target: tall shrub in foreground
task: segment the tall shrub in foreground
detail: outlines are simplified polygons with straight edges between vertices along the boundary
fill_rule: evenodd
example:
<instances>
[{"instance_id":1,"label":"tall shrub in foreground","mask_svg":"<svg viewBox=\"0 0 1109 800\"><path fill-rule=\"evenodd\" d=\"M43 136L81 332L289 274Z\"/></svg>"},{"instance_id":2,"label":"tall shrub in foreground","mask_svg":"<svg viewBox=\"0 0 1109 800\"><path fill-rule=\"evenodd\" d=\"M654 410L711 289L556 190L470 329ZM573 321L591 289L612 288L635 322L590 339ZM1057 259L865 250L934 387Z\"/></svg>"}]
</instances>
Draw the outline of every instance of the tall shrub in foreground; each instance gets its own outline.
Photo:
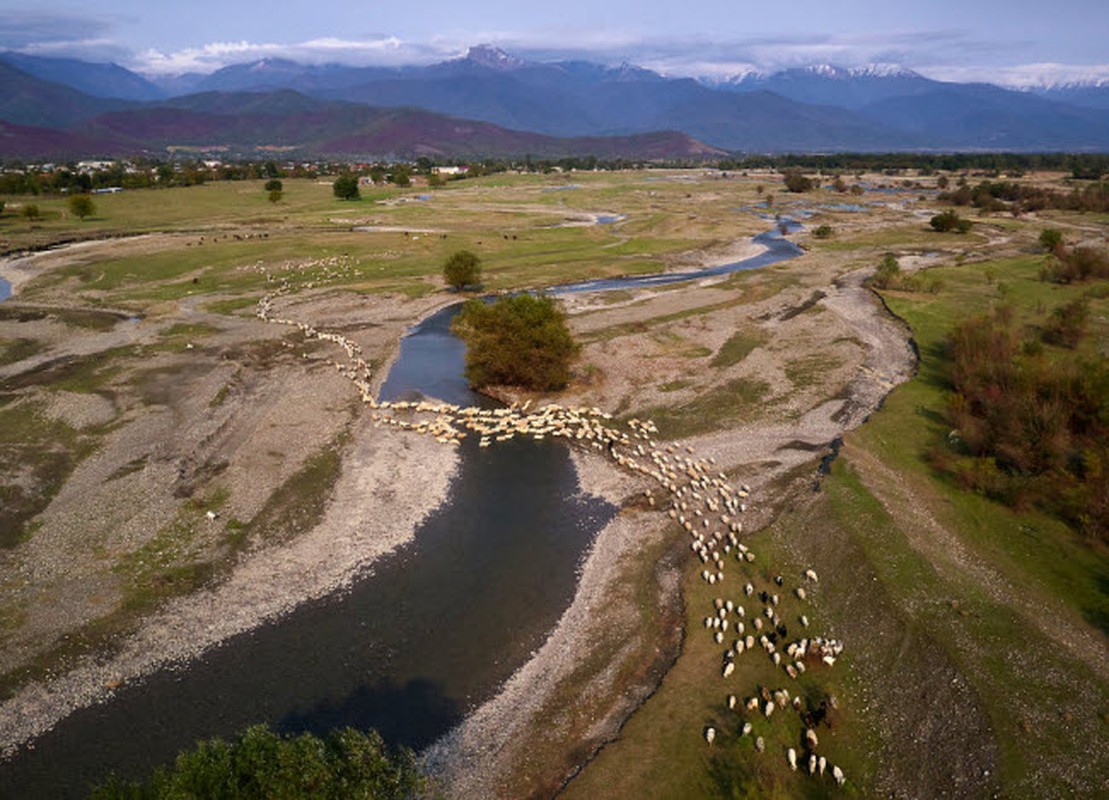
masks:
<instances>
[{"instance_id":1,"label":"tall shrub in foreground","mask_svg":"<svg viewBox=\"0 0 1109 800\"><path fill-rule=\"evenodd\" d=\"M238 798L242 800L301 800L345 800L358 797L368 800L400 800L413 796L423 783L411 750L403 748L391 753L375 730L365 734L351 728L334 731L321 738L309 733L283 737L261 724L249 728L232 743L217 738L197 743L195 748L182 752L171 767L159 768L148 782L130 784L114 779L92 792L91 800L176 800L180 798Z\"/></svg>"},{"instance_id":2,"label":"tall shrub in foreground","mask_svg":"<svg viewBox=\"0 0 1109 800\"><path fill-rule=\"evenodd\" d=\"M466 378L475 389L492 385L506 385L541 391L562 389L571 380L570 365L578 349L566 324L564 313L551 297L525 295L498 299L493 304L474 299L465 304L453 323L453 329L467 344Z\"/></svg>"}]
</instances>

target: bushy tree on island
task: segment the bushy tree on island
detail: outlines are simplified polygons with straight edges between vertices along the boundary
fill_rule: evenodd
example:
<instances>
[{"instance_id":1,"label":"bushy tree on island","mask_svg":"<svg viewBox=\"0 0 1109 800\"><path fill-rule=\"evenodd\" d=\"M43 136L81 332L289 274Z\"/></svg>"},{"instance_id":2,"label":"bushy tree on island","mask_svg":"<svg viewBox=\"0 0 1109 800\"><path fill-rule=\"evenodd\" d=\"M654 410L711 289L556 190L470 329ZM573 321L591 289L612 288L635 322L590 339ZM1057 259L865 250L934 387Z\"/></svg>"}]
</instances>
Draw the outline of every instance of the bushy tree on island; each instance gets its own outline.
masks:
<instances>
[{"instance_id":1,"label":"bushy tree on island","mask_svg":"<svg viewBox=\"0 0 1109 800\"><path fill-rule=\"evenodd\" d=\"M558 304L551 297L522 294L488 303L478 299L468 301L455 319L451 329L467 343L465 376L474 388L496 385L512 386L541 391L564 389L571 377L570 365L578 350Z\"/></svg>"},{"instance_id":2,"label":"bushy tree on island","mask_svg":"<svg viewBox=\"0 0 1109 800\"><path fill-rule=\"evenodd\" d=\"M479 257L467 250L459 250L448 257L443 265L443 275L448 286L457 290L470 286L479 285L481 277L481 263Z\"/></svg>"},{"instance_id":3,"label":"bushy tree on island","mask_svg":"<svg viewBox=\"0 0 1109 800\"><path fill-rule=\"evenodd\" d=\"M352 174L344 174L335 179L333 186L333 193L338 199L345 200L356 200L360 199L359 183L357 176Z\"/></svg>"},{"instance_id":4,"label":"bushy tree on island","mask_svg":"<svg viewBox=\"0 0 1109 800\"><path fill-rule=\"evenodd\" d=\"M365 734L351 728L333 731L321 738L309 733L283 737L262 725L249 727L236 741L228 742L218 738L198 743L195 748L181 753L171 767L159 768L147 783L128 784L114 778L93 792L90 800L169 800L177 798L241 798L245 800L280 798L291 800L345 800L349 798L373 798L377 800L402 800L414 796L424 785L411 749L389 750L375 730Z\"/></svg>"}]
</instances>

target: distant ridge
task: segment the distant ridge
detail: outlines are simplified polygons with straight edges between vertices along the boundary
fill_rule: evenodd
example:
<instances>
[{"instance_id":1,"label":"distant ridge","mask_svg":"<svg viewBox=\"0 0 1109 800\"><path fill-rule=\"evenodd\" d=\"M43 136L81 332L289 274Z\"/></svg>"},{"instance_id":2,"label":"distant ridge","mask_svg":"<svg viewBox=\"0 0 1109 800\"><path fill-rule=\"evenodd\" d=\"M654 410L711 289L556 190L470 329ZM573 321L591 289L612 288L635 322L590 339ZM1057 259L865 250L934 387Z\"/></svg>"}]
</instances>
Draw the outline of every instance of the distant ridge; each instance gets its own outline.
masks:
<instances>
[{"instance_id":1,"label":"distant ridge","mask_svg":"<svg viewBox=\"0 0 1109 800\"><path fill-rule=\"evenodd\" d=\"M252 109L234 107L238 102L265 103L243 119L276 131L305 127L307 113L324 114L317 127L330 135L296 140L295 145L314 152L324 141L365 146L376 140L363 129L335 127L355 113L334 103L377 109L416 109L498 127L518 134L538 134L568 144L571 139L614 137L631 147L640 135L680 131L688 140L669 139L676 158L707 149L734 152L935 151L983 150L1109 152L1109 86L1098 84L1039 86L1023 92L984 84L962 84L932 80L896 64L878 63L851 68L822 63L768 74L746 72L724 80L704 81L667 77L633 64L609 66L582 61L542 63L521 58L489 44L473 46L462 56L426 66L356 67L337 64L314 65L274 57L228 66L207 75L188 75L159 81L159 87L114 65L93 65L21 55L26 71L0 59L0 118L12 124L78 132L83 124L101 131L121 122L101 119L106 113L162 107L229 116ZM486 128L472 128L484 146L444 137L444 129L429 115L421 147L473 152L513 138ZM102 96L124 90L173 92L175 96L146 102ZM230 141L247 146L268 134L221 122L218 127L236 134ZM172 113L186 139L204 127L199 119ZM80 82L104 82L84 92L73 87ZM243 92L266 95L264 101L243 99ZM157 141L173 137L167 121Z\"/></svg>"}]
</instances>

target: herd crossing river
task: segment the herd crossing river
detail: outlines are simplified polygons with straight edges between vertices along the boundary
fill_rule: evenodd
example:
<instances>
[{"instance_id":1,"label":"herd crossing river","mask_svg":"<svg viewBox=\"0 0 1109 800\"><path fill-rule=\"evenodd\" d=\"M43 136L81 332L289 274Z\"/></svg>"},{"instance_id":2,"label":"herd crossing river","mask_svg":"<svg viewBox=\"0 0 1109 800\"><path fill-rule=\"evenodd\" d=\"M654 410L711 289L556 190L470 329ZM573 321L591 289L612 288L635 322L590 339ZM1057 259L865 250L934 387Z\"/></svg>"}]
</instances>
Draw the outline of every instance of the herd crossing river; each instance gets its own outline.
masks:
<instances>
[{"instance_id":1,"label":"herd crossing river","mask_svg":"<svg viewBox=\"0 0 1109 800\"><path fill-rule=\"evenodd\" d=\"M581 493L567 447L556 440L513 439L485 448L471 435L459 447L460 462L446 502L422 523L412 541L380 559L347 593L303 605L275 622L232 638L180 669L166 670L121 688L108 702L77 710L2 766L3 797L80 797L111 770L130 778L142 776L200 738L231 735L263 720L283 731L322 731L344 725L378 729L387 740L421 749L456 725L467 712L491 697L542 643L573 599L579 567L595 536L618 512L610 503ZM492 407L492 402L471 392L462 378L465 348L449 331L457 304L428 317L407 334L380 393L380 401L402 401L428 397L457 405ZM803 251L773 230L754 239L767 249L752 258L702 271L608 279L555 287L554 294L642 288L761 267L799 255Z\"/></svg>"}]
</instances>

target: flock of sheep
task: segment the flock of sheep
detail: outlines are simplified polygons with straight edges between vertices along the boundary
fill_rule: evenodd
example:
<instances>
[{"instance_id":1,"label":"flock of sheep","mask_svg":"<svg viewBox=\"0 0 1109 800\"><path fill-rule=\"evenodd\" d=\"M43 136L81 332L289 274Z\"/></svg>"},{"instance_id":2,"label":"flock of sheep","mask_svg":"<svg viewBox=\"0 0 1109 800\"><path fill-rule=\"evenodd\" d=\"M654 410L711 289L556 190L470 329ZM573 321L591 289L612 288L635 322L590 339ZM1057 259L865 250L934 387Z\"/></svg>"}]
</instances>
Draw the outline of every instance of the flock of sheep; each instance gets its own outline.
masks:
<instances>
[{"instance_id":1,"label":"flock of sheep","mask_svg":"<svg viewBox=\"0 0 1109 800\"><path fill-rule=\"evenodd\" d=\"M262 321L296 327L307 337L337 344L346 351L347 363L328 361L355 385L376 423L430 435L442 443L458 446L469 433L478 434L481 448L522 435L536 439L555 437L599 450L620 466L651 479L669 495L669 503L661 502L650 488L643 492L648 507L666 507L666 513L691 536L691 549L705 566L700 578L714 586L725 581L725 558L733 553L742 568L755 560L755 554L739 539L749 486L730 487L723 472L713 472L713 458L695 459L693 447L660 446L654 439L658 431L652 422L630 419L625 431L613 424L611 415L595 407L570 407L554 404L532 409L529 402L492 410L430 401L377 402L370 388L371 370L357 343L341 335L318 330L311 325L272 315L273 299L293 288L287 277L282 277L277 290L260 300L256 314ZM748 580L741 588L742 600L715 598L712 612L703 619L717 646L732 638L722 657L722 677L727 680L734 673L738 658L759 648L773 664L794 681L813 664L832 667L844 648L841 642L817 636L787 637L792 623L781 616L785 580L779 575L761 592ZM768 723L775 710L791 706L806 722L801 751L809 756L801 762L812 776L824 776L828 770L841 787L845 781L843 770L816 752L819 740L801 698L784 689L761 687L741 703L734 693L727 696L727 708L735 710L740 706L762 725ZM806 586L818 583L816 571L807 569L792 593L800 603L807 600ZM798 749L789 746L783 754L791 770L799 770ZM755 725L749 719L736 727L741 737L752 736ZM704 738L711 747L717 736L715 727L704 727ZM795 621L803 633L809 626L808 616L801 612ZM765 752L765 739L757 734L753 744L757 753Z\"/></svg>"}]
</instances>

